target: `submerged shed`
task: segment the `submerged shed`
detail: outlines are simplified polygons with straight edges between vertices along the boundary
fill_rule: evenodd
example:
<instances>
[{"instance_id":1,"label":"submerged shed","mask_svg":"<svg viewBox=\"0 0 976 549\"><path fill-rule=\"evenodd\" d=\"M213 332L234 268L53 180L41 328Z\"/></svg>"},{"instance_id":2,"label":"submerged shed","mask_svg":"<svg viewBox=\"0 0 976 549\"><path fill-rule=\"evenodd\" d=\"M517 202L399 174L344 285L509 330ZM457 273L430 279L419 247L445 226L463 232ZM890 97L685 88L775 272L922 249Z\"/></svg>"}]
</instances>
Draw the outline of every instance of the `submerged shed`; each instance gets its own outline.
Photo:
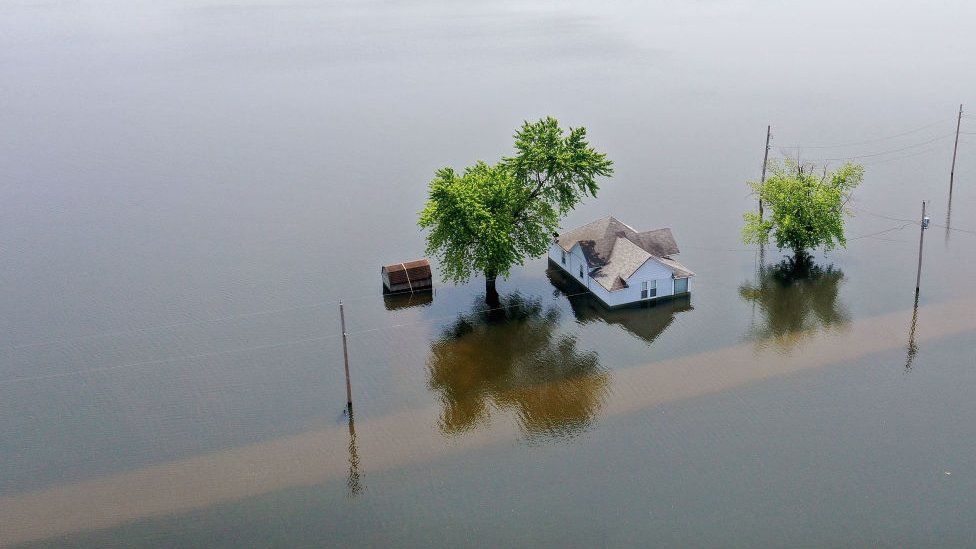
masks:
<instances>
[{"instance_id":1,"label":"submerged shed","mask_svg":"<svg viewBox=\"0 0 976 549\"><path fill-rule=\"evenodd\" d=\"M381 268L381 275L384 287L384 292L389 293L404 292L427 291L432 289L432 274L429 262L426 258L408 262L388 265Z\"/></svg>"}]
</instances>

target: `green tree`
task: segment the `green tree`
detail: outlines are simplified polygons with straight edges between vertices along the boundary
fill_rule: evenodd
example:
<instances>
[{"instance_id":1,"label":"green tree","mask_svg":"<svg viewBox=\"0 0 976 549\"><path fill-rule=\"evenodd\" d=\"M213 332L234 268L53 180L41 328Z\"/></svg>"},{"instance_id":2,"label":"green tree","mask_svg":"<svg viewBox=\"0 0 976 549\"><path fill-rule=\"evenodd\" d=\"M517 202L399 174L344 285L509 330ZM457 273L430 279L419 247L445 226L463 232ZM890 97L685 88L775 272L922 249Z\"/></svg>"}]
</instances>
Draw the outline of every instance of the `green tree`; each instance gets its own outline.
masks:
<instances>
[{"instance_id":1,"label":"green tree","mask_svg":"<svg viewBox=\"0 0 976 549\"><path fill-rule=\"evenodd\" d=\"M863 179L863 166L848 163L832 173L825 169L818 175L813 165L806 165L787 159L782 165L775 163L770 166L771 174L764 183L750 182L750 186L767 207L770 215L764 219L755 212L746 213L743 239L745 243L767 244L772 236L778 249L792 249L796 261L801 262L805 259L808 250L822 247L826 250L833 249L837 245L846 246L844 230L844 208L853 191Z\"/></svg>"},{"instance_id":2,"label":"green tree","mask_svg":"<svg viewBox=\"0 0 976 549\"><path fill-rule=\"evenodd\" d=\"M561 218L588 196L595 196L598 190L597 177L612 175L612 161L588 145L585 128L570 128L566 134L553 117L525 123L515 134L515 156L504 158L496 165L479 162L460 173L449 167L437 170L429 186L429 198L419 218L419 225L427 231L427 253L439 258L445 279L452 282L463 282L482 272L486 280L486 301L493 307L499 303L496 281L498 276L507 277L514 266L521 265L526 258L537 257L546 252Z\"/></svg>"}]
</instances>

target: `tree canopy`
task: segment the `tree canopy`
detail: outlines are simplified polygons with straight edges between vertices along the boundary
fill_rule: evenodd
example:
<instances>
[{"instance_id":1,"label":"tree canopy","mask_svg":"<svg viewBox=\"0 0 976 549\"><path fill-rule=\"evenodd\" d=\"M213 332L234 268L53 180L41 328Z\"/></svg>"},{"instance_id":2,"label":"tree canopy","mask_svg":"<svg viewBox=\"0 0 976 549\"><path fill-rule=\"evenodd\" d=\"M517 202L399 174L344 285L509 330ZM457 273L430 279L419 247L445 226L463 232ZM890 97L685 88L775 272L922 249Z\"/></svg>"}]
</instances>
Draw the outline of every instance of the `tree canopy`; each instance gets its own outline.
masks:
<instances>
[{"instance_id":1,"label":"tree canopy","mask_svg":"<svg viewBox=\"0 0 976 549\"><path fill-rule=\"evenodd\" d=\"M771 174L763 183L753 182L749 183L762 202L768 206L769 216L762 219L757 211L746 213L742 239L747 243L767 244L772 237L778 249L792 249L796 258L804 257L807 250L821 247L827 251L838 245L847 245L844 230L844 208L852 193L862 180L864 171L861 165L847 163L833 173L825 169L817 174L814 166L801 164L787 158L783 164L773 163L770 167Z\"/></svg>"},{"instance_id":2,"label":"tree canopy","mask_svg":"<svg viewBox=\"0 0 976 549\"><path fill-rule=\"evenodd\" d=\"M612 176L612 161L587 143L585 128L571 128L566 133L555 118L550 117L534 122L525 122L515 135L515 154L491 165L481 161L459 173L450 167L438 169L429 186L429 197L417 223L427 231L427 254L439 258L445 280L463 283L479 272L485 274L488 302L497 301L496 276L508 277L512 268L523 263L526 258L539 256L545 253L562 217L588 196L595 196L599 188L596 178Z\"/></svg>"}]
</instances>

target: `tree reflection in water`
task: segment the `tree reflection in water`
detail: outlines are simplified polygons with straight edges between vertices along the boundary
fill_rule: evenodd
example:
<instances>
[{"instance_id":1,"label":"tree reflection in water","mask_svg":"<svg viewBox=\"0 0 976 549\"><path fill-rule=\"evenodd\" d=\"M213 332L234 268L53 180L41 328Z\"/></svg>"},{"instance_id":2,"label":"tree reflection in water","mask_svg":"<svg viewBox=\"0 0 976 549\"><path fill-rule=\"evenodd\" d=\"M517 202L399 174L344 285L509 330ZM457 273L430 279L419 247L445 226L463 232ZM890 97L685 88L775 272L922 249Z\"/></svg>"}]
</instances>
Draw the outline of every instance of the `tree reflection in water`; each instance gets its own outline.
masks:
<instances>
[{"instance_id":1,"label":"tree reflection in water","mask_svg":"<svg viewBox=\"0 0 976 549\"><path fill-rule=\"evenodd\" d=\"M514 413L523 432L530 438L549 438L575 435L588 427L602 406L609 389L609 374L600 366L596 353L579 350L574 336L559 333L559 310L553 307L544 308L539 299L526 299L517 294L502 296L500 310L485 312L483 297L476 299L473 311L462 316L433 343L428 361L429 386L438 393L443 404L440 426L446 434L458 434L468 431L489 420L493 407Z\"/></svg>"},{"instance_id":2,"label":"tree reflection in water","mask_svg":"<svg viewBox=\"0 0 976 549\"><path fill-rule=\"evenodd\" d=\"M756 282L740 285L739 292L741 297L759 307L764 318L762 322L750 328L750 337L757 341L772 340L779 348L788 349L808 338L819 329L825 330L838 329L849 323L850 316L846 308L838 299L840 285L844 277L843 272L832 265L822 267L809 261L796 262L793 258L788 258L774 266L760 268Z\"/></svg>"}]
</instances>

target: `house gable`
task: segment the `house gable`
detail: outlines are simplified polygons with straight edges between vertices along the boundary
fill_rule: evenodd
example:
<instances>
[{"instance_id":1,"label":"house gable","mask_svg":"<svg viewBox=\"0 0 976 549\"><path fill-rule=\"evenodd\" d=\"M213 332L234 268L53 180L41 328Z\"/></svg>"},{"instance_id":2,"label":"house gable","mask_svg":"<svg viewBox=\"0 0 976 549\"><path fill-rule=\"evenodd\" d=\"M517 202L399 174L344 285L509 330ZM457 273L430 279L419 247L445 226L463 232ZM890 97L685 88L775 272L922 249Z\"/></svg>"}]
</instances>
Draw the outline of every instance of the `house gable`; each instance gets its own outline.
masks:
<instances>
[{"instance_id":1,"label":"house gable","mask_svg":"<svg viewBox=\"0 0 976 549\"><path fill-rule=\"evenodd\" d=\"M671 279L674 271L664 264L651 257L632 273L628 276L627 281L629 286L639 286L641 281L652 280Z\"/></svg>"}]
</instances>

